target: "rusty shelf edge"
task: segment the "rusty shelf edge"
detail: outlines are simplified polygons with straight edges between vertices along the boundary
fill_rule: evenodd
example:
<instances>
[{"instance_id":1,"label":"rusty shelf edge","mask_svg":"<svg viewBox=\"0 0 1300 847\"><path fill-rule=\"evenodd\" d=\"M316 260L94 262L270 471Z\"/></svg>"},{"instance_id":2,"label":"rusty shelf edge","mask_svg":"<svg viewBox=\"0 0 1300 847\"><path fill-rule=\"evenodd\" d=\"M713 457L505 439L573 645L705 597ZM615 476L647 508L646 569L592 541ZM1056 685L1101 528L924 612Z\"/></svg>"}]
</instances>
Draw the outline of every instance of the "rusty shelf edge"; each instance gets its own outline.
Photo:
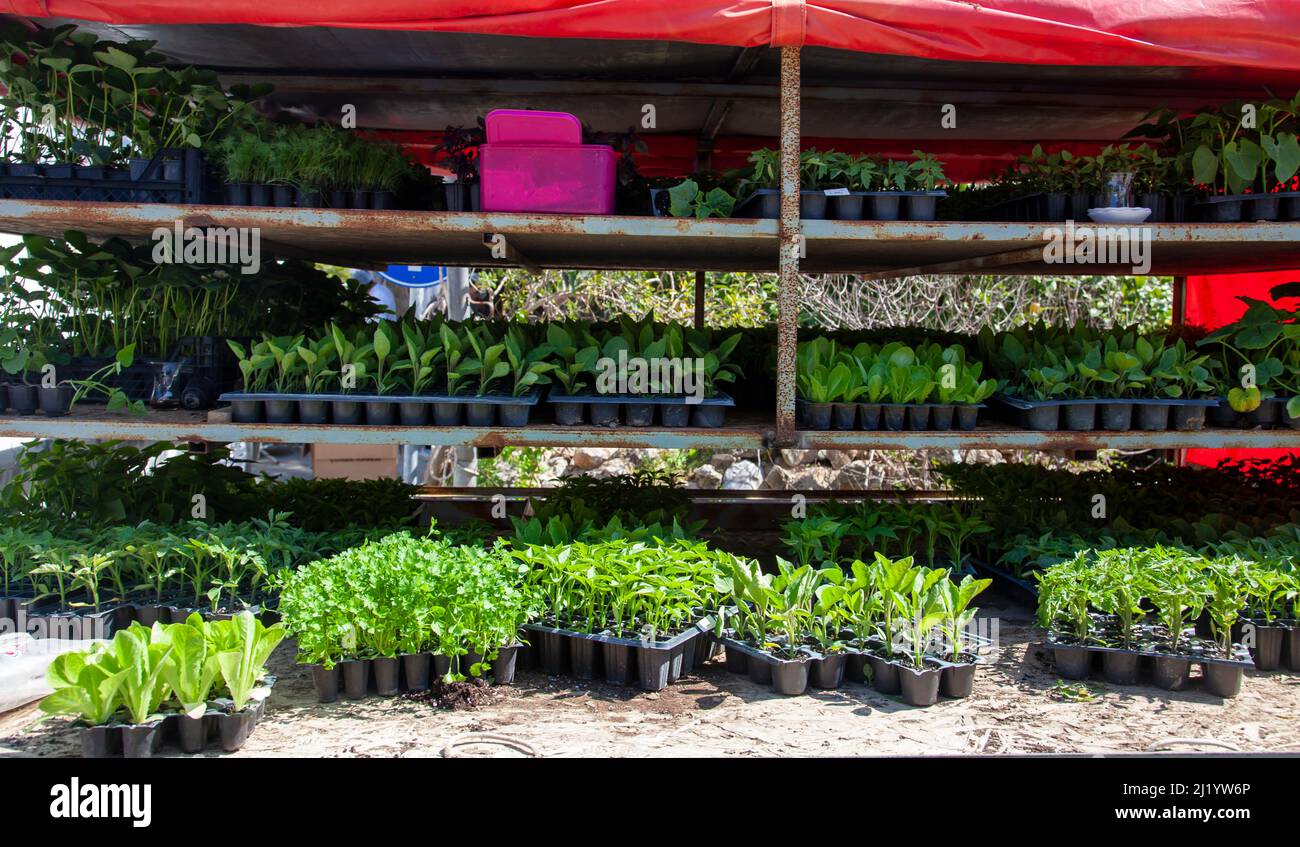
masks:
<instances>
[{"instance_id":1,"label":"rusty shelf edge","mask_svg":"<svg viewBox=\"0 0 1300 847\"><path fill-rule=\"evenodd\" d=\"M1117 449L1129 450L1160 449L1300 449L1300 429L1254 430L1210 429L1193 432L1167 431L1085 432L982 429L970 432L947 431L881 432L844 431L840 432L802 431L796 433L796 447L803 449L848 449L915 450L1000 449L1055 451Z\"/></svg>"}]
</instances>

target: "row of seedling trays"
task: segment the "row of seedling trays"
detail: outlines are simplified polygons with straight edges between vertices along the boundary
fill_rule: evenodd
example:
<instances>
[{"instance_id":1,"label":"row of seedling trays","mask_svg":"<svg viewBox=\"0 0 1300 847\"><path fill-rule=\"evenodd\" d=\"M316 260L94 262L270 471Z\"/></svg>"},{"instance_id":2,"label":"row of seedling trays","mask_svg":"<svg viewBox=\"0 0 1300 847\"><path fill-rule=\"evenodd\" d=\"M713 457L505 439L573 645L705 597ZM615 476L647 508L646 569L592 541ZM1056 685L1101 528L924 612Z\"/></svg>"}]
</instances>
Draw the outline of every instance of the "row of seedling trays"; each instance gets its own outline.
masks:
<instances>
[{"instance_id":1,"label":"row of seedling trays","mask_svg":"<svg viewBox=\"0 0 1300 847\"><path fill-rule=\"evenodd\" d=\"M525 656L525 666L535 667L550 675L564 675L586 680L602 679L611 684L639 687L642 691L660 691L716 654L717 642L711 633L713 619L705 618L667 639L636 639L581 632L538 624L528 624L523 627L530 647Z\"/></svg>"},{"instance_id":2,"label":"row of seedling trays","mask_svg":"<svg viewBox=\"0 0 1300 847\"><path fill-rule=\"evenodd\" d=\"M395 194L390 190L333 190L326 192L284 184L238 183L225 183L223 190L223 198L226 205L259 207L300 208L366 209L387 210L395 208Z\"/></svg>"},{"instance_id":3,"label":"row of seedling trays","mask_svg":"<svg viewBox=\"0 0 1300 847\"><path fill-rule=\"evenodd\" d=\"M800 399L797 404L797 413L802 427L813 430L911 431L971 431L976 428L980 409L985 407L981 404L891 404L869 403L811 403Z\"/></svg>"},{"instance_id":4,"label":"row of seedling trays","mask_svg":"<svg viewBox=\"0 0 1300 847\"><path fill-rule=\"evenodd\" d=\"M32 385L25 383L0 384L0 412L21 416L30 416L39 412L44 415L53 417L66 415L70 409L75 392L71 385L61 384L50 387Z\"/></svg>"},{"instance_id":5,"label":"row of seedling trays","mask_svg":"<svg viewBox=\"0 0 1300 847\"><path fill-rule=\"evenodd\" d=\"M235 752L242 748L264 714L266 700L276 679L268 674L253 692L253 699L240 711L232 711L233 703L227 700L212 700L203 715L196 717L178 713L168 714L158 720L142 724L112 724L80 727L79 736L83 758L149 758L171 746L186 754L197 754L218 745L223 752Z\"/></svg>"},{"instance_id":6,"label":"row of seedling trays","mask_svg":"<svg viewBox=\"0 0 1300 847\"><path fill-rule=\"evenodd\" d=\"M729 672L746 676L757 685L769 685L774 693L786 696L805 694L809 687L824 690L839 689L845 681L869 685L881 694L901 697L908 705L922 707L934 705L940 696L958 699L968 697L972 693L975 671L980 659L971 653L962 655L967 661L953 662L929 656L924 657L924 669L917 669L909 658L889 658L880 645L849 646L835 652L820 652L810 648L798 659L786 658L725 636L720 639L725 652L725 666Z\"/></svg>"},{"instance_id":7,"label":"row of seedling trays","mask_svg":"<svg viewBox=\"0 0 1300 847\"><path fill-rule=\"evenodd\" d=\"M1025 222L1063 222L1070 220L1081 222L1090 222L1089 210L1108 206L1104 196L1087 193L1036 193L1010 199L986 208L975 214L974 219L983 220ZM1143 192L1135 195L1134 200L1137 207L1150 209L1151 213L1144 223L1173 222L1188 222L1194 220L1196 212L1193 207L1193 196L1189 193L1168 194L1164 193Z\"/></svg>"},{"instance_id":8,"label":"row of seedling trays","mask_svg":"<svg viewBox=\"0 0 1300 847\"><path fill-rule=\"evenodd\" d=\"M310 665L314 685L320 702L327 703L337 701L340 691L347 700L361 700L372 694L382 697L392 697L406 691L427 691L433 681L441 679L453 671L467 677L481 676L496 685L507 685L513 683L522 645L517 643L498 648L497 655L480 674L473 673L474 666L484 663L484 656L471 645L465 654L451 656L426 652L394 656L343 660L328 668L318 664Z\"/></svg>"},{"instance_id":9,"label":"row of seedling trays","mask_svg":"<svg viewBox=\"0 0 1300 847\"><path fill-rule=\"evenodd\" d=\"M1286 406L1289 398L1271 398L1262 400L1258 408L1248 413L1240 413L1233 410L1226 400L1221 399L1210 411L1210 421L1215 427L1230 428L1276 427L1283 426L1293 429L1300 429L1300 417L1293 418L1287 415Z\"/></svg>"},{"instance_id":10,"label":"row of seedling trays","mask_svg":"<svg viewBox=\"0 0 1300 847\"><path fill-rule=\"evenodd\" d=\"M551 392L546 401L553 407L556 424L565 426L580 425L586 422L598 427L644 427L653 426L657 419L664 427L685 427L718 428L725 423L726 409L735 406L734 400L724 393L698 400L678 395L638 395L588 394L566 395Z\"/></svg>"},{"instance_id":11,"label":"row of seedling trays","mask_svg":"<svg viewBox=\"0 0 1300 847\"><path fill-rule=\"evenodd\" d=\"M257 393L227 392L218 399L231 404L232 421L239 423L316 424L394 426L434 426L527 427L541 395L534 393L517 396L402 395ZM721 427L725 421L726 410L735 404L725 393L695 402L690 398L674 395L550 395L548 399L559 425L580 425L588 421L594 426L611 427L621 426L650 427L658 420L666 427Z\"/></svg>"},{"instance_id":12,"label":"row of seedling trays","mask_svg":"<svg viewBox=\"0 0 1300 847\"><path fill-rule=\"evenodd\" d=\"M1220 195L1206 198L1196 203L1199 219L1208 222L1222 222L1287 221L1300 220L1300 192L1274 192L1269 193L1238 195Z\"/></svg>"},{"instance_id":13,"label":"row of seedling trays","mask_svg":"<svg viewBox=\"0 0 1300 847\"><path fill-rule=\"evenodd\" d=\"M396 426L486 426L522 427L528 424L533 407L539 402L539 395L509 396L397 395L259 393L223 393L219 399L231 403L232 420L237 423L314 424Z\"/></svg>"},{"instance_id":14,"label":"row of seedling trays","mask_svg":"<svg viewBox=\"0 0 1300 847\"><path fill-rule=\"evenodd\" d=\"M1026 429L1038 431L1127 431L1135 429L1145 431L1198 431L1205 428L1207 413L1221 403L1217 398L1188 400L1130 398L1118 399L1080 399L1032 401L1004 395L995 395L991 400L1003 417Z\"/></svg>"},{"instance_id":15,"label":"row of seedling trays","mask_svg":"<svg viewBox=\"0 0 1300 847\"><path fill-rule=\"evenodd\" d=\"M844 221L933 221L936 217L936 207L939 200L947 196L947 192L942 190L924 191L849 191L842 189L816 190L800 190L800 218L807 220L830 219ZM780 192L776 189L760 189L740 204L734 217L780 218Z\"/></svg>"},{"instance_id":16,"label":"row of seedling trays","mask_svg":"<svg viewBox=\"0 0 1300 847\"><path fill-rule=\"evenodd\" d=\"M200 150L163 149L152 159L130 159L126 169L94 165L23 163L0 164L0 199L20 199L150 203L199 203L203 201L203 162Z\"/></svg>"},{"instance_id":17,"label":"row of seedling trays","mask_svg":"<svg viewBox=\"0 0 1300 847\"><path fill-rule=\"evenodd\" d=\"M204 608L185 605L183 601L104 601L97 606L80 605L64 608L51 598L36 601L29 597L2 597L0 601L0 618L16 622L16 630L30 632L33 636L80 640L105 638L137 621L148 628L155 623L184 623L191 613L199 612L205 620L229 619L237 610ZM279 612L261 606L249 606L264 626L269 626L279 621Z\"/></svg>"}]
</instances>

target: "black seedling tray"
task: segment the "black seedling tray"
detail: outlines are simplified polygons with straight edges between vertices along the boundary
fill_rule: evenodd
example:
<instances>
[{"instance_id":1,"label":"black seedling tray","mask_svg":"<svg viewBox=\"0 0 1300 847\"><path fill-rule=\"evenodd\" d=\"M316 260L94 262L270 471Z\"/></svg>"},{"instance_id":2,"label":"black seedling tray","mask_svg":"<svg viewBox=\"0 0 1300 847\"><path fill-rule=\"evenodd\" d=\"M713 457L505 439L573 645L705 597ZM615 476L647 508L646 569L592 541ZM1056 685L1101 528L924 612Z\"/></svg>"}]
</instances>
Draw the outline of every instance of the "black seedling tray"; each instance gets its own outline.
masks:
<instances>
[{"instance_id":1,"label":"black seedling tray","mask_svg":"<svg viewBox=\"0 0 1300 847\"><path fill-rule=\"evenodd\" d=\"M1285 407L1289 397L1264 399L1255 411L1248 413L1238 413L1230 407L1226 398L1216 398L1216 405L1210 409L1210 420L1214 426L1228 428L1281 428L1300 429L1300 418L1288 418Z\"/></svg>"},{"instance_id":2,"label":"black seedling tray","mask_svg":"<svg viewBox=\"0 0 1300 847\"><path fill-rule=\"evenodd\" d=\"M990 401L1007 419L1026 429L1038 431L1126 431L1130 429L1161 431L1172 428L1181 431L1196 431L1204 428L1206 412L1218 404L1217 399L1104 398L1033 401L996 393Z\"/></svg>"},{"instance_id":3,"label":"black seedling tray","mask_svg":"<svg viewBox=\"0 0 1300 847\"><path fill-rule=\"evenodd\" d=\"M75 165L35 165L35 175L15 174L18 169L29 170L33 166L12 164L0 169L0 199L16 199L142 203L169 203L196 204L204 201L204 170L202 152L196 149L163 149L146 163L141 161L129 170ZM66 171L73 175L66 176L49 174L61 174Z\"/></svg>"},{"instance_id":4,"label":"black seedling tray","mask_svg":"<svg viewBox=\"0 0 1300 847\"><path fill-rule=\"evenodd\" d=\"M580 425L587 421L594 426L615 427L621 424L636 427L652 426L657 412L663 427L685 427L689 425L702 428L716 428L725 425L726 408L735 407L735 401L723 392L695 403L682 395L625 395L584 393L569 395L552 392L547 395L547 402L553 406L557 424L565 425Z\"/></svg>"},{"instance_id":5,"label":"black seedling tray","mask_svg":"<svg viewBox=\"0 0 1300 847\"><path fill-rule=\"evenodd\" d=\"M1189 685L1191 664L1202 666L1203 684L1209 693L1226 698L1236 697L1239 692L1244 671L1254 665L1247 648L1240 644L1234 644L1232 658L1207 655L1197 652L1177 654L1150 650L1132 650L1088 644L1083 645L1057 641L1050 632L1043 644L1053 651L1059 676L1068 679L1088 679L1094 672L1097 657L1101 657L1106 681L1116 685L1140 685L1145 674L1150 673L1152 685L1167 690L1181 690Z\"/></svg>"},{"instance_id":6,"label":"black seedling tray","mask_svg":"<svg viewBox=\"0 0 1300 847\"><path fill-rule=\"evenodd\" d=\"M584 633L532 623L524 625L523 629L536 637L529 640L544 672L550 674L562 675L569 674L588 679L594 678L603 666L603 677L607 682L623 685L636 683L644 691L659 691L678 679L684 671L694 668L697 640L714 626L714 618L704 617L671 638L663 640L630 639L598 634Z\"/></svg>"},{"instance_id":7,"label":"black seedling tray","mask_svg":"<svg viewBox=\"0 0 1300 847\"><path fill-rule=\"evenodd\" d=\"M829 194L827 190L813 190L805 189L800 191L800 217L805 220L834 219L840 220L905 221L931 221L935 219L935 209L937 202L948 195L946 191L899 191L853 192ZM732 217L743 218L778 219L780 215L780 191L776 189L759 189L736 204Z\"/></svg>"},{"instance_id":8,"label":"black seedling tray","mask_svg":"<svg viewBox=\"0 0 1300 847\"><path fill-rule=\"evenodd\" d=\"M849 431L972 431L977 427L979 410L986 408L983 404L941 404L843 403L815 404L799 399L796 405L797 418L801 426L816 431L834 430Z\"/></svg>"},{"instance_id":9,"label":"black seedling tray","mask_svg":"<svg viewBox=\"0 0 1300 847\"><path fill-rule=\"evenodd\" d=\"M232 713L209 708L202 717L191 721L181 714L170 714L155 722L141 725L117 724L78 728L83 758L151 758L166 747L174 747L184 753L199 753L216 745L225 752L235 752L243 746L264 714L267 698L263 697L247 704L241 711ZM259 682L259 687L271 689L276 681L274 676L268 675Z\"/></svg>"},{"instance_id":10,"label":"black seedling tray","mask_svg":"<svg viewBox=\"0 0 1300 847\"><path fill-rule=\"evenodd\" d=\"M1242 222L1292 220L1300 219L1300 192L1276 192L1272 193L1229 195L1216 195L1199 200L1194 205L1199 219L1208 222Z\"/></svg>"},{"instance_id":11,"label":"black seedling tray","mask_svg":"<svg viewBox=\"0 0 1300 847\"><path fill-rule=\"evenodd\" d=\"M280 423L329 424L355 426L364 423L379 426L419 426L522 427L528 424L532 408L540 401L540 394L532 393L517 397L453 395L408 395L261 393L227 392L218 398L232 405L232 419L238 423Z\"/></svg>"},{"instance_id":12,"label":"black seedling tray","mask_svg":"<svg viewBox=\"0 0 1300 847\"><path fill-rule=\"evenodd\" d=\"M220 201L226 205L252 207L362 209L390 210L395 208L395 192L372 190L343 190L324 192L305 190L291 185L251 183L223 183Z\"/></svg>"}]
</instances>

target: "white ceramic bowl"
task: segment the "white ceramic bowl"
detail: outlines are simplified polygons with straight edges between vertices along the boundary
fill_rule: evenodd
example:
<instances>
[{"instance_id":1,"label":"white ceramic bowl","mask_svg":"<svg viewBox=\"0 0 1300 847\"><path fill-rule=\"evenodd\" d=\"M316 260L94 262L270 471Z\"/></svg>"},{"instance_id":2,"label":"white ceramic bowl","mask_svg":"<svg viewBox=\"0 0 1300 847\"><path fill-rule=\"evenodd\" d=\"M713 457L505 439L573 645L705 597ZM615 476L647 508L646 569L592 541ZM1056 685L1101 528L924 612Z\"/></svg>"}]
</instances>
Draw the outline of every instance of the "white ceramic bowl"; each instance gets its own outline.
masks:
<instances>
[{"instance_id":1,"label":"white ceramic bowl","mask_svg":"<svg viewBox=\"0 0 1300 847\"><path fill-rule=\"evenodd\" d=\"M1151 215L1151 209L1144 207L1115 207L1113 208L1095 208L1087 210L1089 217L1093 222L1101 224L1130 225L1141 224Z\"/></svg>"}]
</instances>

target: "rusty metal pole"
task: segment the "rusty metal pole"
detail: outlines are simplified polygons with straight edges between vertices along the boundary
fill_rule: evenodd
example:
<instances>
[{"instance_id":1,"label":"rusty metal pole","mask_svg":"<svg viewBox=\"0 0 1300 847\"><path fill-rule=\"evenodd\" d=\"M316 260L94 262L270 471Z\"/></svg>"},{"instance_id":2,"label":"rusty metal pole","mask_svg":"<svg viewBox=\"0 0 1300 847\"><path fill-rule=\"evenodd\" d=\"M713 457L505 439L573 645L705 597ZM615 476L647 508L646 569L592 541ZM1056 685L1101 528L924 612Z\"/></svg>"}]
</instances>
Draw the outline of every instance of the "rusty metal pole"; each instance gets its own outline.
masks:
<instances>
[{"instance_id":1,"label":"rusty metal pole","mask_svg":"<svg viewBox=\"0 0 1300 847\"><path fill-rule=\"evenodd\" d=\"M694 325L697 330L703 330L705 323L705 292L706 276L705 272L696 270L694 280Z\"/></svg>"},{"instance_id":2,"label":"rusty metal pole","mask_svg":"<svg viewBox=\"0 0 1300 847\"><path fill-rule=\"evenodd\" d=\"M795 436L796 359L798 319L801 300L799 265L801 244L799 211L800 99L800 47L782 47L780 59L781 71L780 83L781 161L780 186L778 326L778 342L776 369L776 441L779 446L793 446Z\"/></svg>"}]
</instances>

